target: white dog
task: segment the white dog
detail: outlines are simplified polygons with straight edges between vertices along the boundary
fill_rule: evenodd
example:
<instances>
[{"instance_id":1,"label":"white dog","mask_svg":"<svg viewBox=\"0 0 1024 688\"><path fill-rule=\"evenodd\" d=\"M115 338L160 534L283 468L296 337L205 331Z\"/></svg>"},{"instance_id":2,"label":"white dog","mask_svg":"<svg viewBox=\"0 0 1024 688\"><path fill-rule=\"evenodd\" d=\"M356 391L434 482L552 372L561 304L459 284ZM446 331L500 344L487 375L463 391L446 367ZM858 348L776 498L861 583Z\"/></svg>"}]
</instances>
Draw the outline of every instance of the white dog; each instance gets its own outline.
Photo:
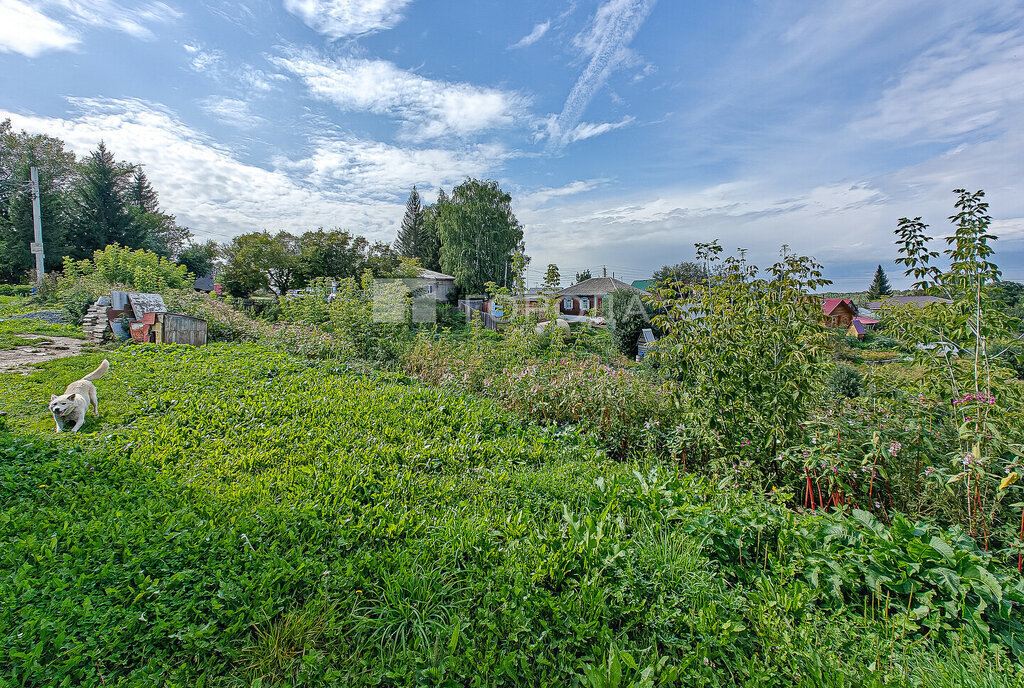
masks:
<instances>
[{"instance_id":1,"label":"white dog","mask_svg":"<svg viewBox=\"0 0 1024 688\"><path fill-rule=\"evenodd\" d=\"M96 416L99 417L97 390L92 381L99 379L106 373L109 367L109 362L105 358L102 363L93 371L79 380L68 385L63 395L51 395L49 409L53 414L57 433L61 432L71 425L71 432L78 432L85 420L88 409L92 404Z\"/></svg>"}]
</instances>

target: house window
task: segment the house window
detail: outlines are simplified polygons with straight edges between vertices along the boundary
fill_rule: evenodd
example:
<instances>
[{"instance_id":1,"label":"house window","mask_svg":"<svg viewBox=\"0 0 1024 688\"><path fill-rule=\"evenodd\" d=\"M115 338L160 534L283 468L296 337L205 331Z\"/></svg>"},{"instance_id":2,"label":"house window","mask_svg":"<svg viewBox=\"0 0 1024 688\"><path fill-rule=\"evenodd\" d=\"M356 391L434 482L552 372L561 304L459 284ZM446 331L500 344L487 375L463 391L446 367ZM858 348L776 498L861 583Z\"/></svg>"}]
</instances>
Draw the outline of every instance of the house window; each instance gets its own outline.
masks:
<instances>
[{"instance_id":1,"label":"house window","mask_svg":"<svg viewBox=\"0 0 1024 688\"><path fill-rule=\"evenodd\" d=\"M565 297L563 300L563 310L570 311L574 309L574 303L572 297Z\"/></svg>"},{"instance_id":2,"label":"house window","mask_svg":"<svg viewBox=\"0 0 1024 688\"><path fill-rule=\"evenodd\" d=\"M428 285L427 292L429 294L433 294L434 292L434 286L432 285Z\"/></svg>"},{"instance_id":3,"label":"house window","mask_svg":"<svg viewBox=\"0 0 1024 688\"><path fill-rule=\"evenodd\" d=\"M586 297L582 297L580 300L580 310L588 310L590 307L590 299Z\"/></svg>"}]
</instances>

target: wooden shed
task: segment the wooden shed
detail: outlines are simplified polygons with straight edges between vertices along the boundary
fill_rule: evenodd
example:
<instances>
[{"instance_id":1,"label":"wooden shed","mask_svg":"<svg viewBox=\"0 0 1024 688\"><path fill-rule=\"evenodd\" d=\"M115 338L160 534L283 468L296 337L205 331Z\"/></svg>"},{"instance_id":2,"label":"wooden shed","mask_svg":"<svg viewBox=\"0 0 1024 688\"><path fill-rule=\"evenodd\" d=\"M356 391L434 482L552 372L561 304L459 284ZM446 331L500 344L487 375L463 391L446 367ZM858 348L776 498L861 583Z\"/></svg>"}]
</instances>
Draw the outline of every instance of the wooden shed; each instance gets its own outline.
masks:
<instances>
[{"instance_id":1,"label":"wooden shed","mask_svg":"<svg viewBox=\"0 0 1024 688\"><path fill-rule=\"evenodd\" d=\"M151 312L146 314L141 319L130 322L130 330L132 338L138 341L143 342L174 344L185 344L195 346L204 346L207 342L207 324L205 320L182 314L174 313L159 313Z\"/></svg>"},{"instance_id":2,"label":"wooden shed","mask_svg":"<svg viewBox=\"0 0 1024 688\"><path fill-rule=\"evenodd\" d=\"M186 344L194 346L202 346L206 344L208 327L205 320L187 315L175 313L157 314L157 324L154 329L156 343L179 344Z\"/></svg>"}]
</instances>

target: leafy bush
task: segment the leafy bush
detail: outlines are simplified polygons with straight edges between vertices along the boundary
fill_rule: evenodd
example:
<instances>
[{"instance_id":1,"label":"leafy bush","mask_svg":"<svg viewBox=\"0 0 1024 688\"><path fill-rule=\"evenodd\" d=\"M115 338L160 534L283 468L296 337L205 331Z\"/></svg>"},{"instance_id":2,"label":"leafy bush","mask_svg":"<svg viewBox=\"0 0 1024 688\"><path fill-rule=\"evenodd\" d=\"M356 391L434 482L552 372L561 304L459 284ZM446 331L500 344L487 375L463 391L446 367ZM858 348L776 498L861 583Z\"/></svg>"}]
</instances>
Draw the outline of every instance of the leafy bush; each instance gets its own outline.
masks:
<instances>
[{"instance_id":1,"label":"leafy bush","mask_svg":"<svg viewBox=\"0 0 1024 688\"><path fill-rule=\"evenodd\" d=\"M741 442L756 441L769 455L800 432L800 428L824 384L821 374L827 340L820 324L820 306L808 293L829 282L821 278L820 266L808 257L793 255L783 250L783 258L759 277L759 269L741 257L728 257L706 283L679 288L668 287L657 290L659 311L652 323L666 333L653 352L667 375L679 383L672 388L679 414L678 420L686 429L685 443L700 453L720 457L737 449ZM716 242L698 245L698 260L706 264L717 263L721 247Z\"/></svg>"},{"instance_id":2,"label":"leafy bush","mask_svg":"<svg viewBox=\"0 0 1024 688\"><path fill-rule=\"evenodd\" d=\"M93 258L77 261L65 259L64 270L64 278L73 279L84 276L90 276L106 285L127 285L135 290L148 293L158 293L170 288L181 288L190 285L190 276L186 268L147 250L133 250L114 244L94 252Z\"/></svg>"},{"instance_id":3,"label":"leafy bush","mask_svg":"<svg viewBox=\"0 0 1024 688\"><path fill-rule=\"evenodd\" d=\"M0 296L6 296L27 297L32 293L33 285L11 284L0 284Z\"/></svg>"},{"instance_id":4,"label":"leafy bush","mask_svg":"<svg viewBox=\"0 0 1024 688\"><path fill-rule=\"evenodd\" d=\"M835 367L829 379L828 386L831 393L835 396L843 396L851 398L859 396L861 392L861 376L857 369L851 366L839 364Z\"/></svg>"}]
</instances>

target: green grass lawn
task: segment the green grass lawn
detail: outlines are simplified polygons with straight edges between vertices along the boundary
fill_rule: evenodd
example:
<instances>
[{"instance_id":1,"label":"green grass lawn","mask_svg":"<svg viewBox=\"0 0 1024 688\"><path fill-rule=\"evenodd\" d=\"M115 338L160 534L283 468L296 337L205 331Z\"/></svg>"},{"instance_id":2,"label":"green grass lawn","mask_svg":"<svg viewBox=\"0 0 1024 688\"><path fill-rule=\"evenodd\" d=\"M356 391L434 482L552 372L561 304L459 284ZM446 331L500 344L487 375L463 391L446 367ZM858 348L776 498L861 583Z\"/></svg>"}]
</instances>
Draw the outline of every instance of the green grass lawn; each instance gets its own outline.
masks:
<instances>
[{"instance_id":1,"label":"green grass lawn","mask_svg":"<svg viewBox=\"0 0 1024 688\"><path fill-rule=\"evenodd\" d=\"M724 489L666 466L613 463L579 430L537 427L505 413L498 404L417 385L398 375L355 376L339 366L304 361L254 346L212 345L204 348L140 346L48 362L30 376L0 375L0 595L0 676L18 686L83 685L594 686L1018 686L1023 676L1000 644L989 646L969 624L930 630L895 610L907 606L894 590L881 598L811 585L797 550L838 524L821 516L797 515L761 496ZM98 384L102 418L89 417L80 435L56 435L45 405L49 397L107 358L112 369Z\"/></svg>"}]
</instances>

